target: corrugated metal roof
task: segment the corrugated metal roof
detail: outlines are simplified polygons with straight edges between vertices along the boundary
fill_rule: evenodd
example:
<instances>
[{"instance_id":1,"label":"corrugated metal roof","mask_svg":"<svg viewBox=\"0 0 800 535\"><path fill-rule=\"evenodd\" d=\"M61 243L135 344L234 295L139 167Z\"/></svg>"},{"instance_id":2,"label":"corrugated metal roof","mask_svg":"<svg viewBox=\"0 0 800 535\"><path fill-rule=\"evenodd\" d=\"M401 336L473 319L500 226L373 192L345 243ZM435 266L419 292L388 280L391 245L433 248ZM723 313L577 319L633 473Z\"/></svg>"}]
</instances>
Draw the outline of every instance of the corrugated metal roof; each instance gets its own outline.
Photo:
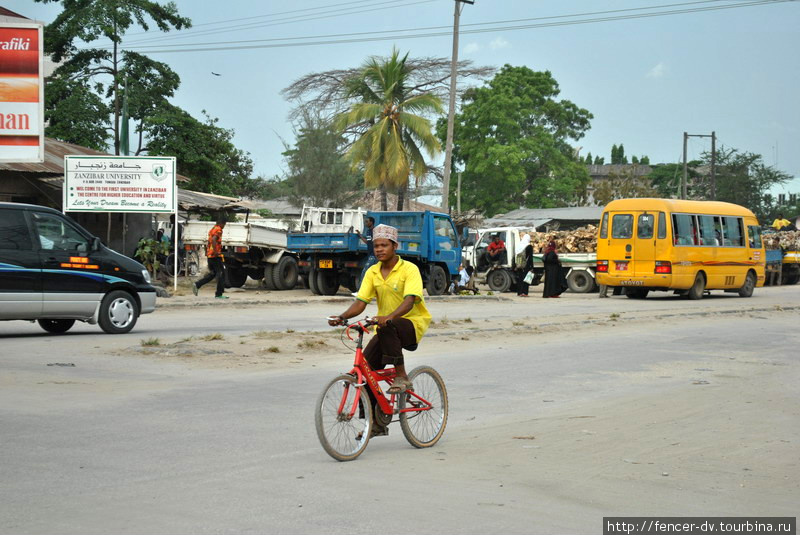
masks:
<instances>
[{"instance_id":1,"label":"corrugated metal roof","mask_svg":"<svg viewBox=\"0 0 800 535\"><path fill-rule=\"evenodd\" d=\"M0 171L12 171L43 174L60 175L63 179L64 169L64 158L66 155L107 156L113 156L113 155L78 145L65 142L50 138L45 138L45 149L44 162L40 163L32 163L0 162ZM177 178L178 182L189 182L188 178L178 173Z\"/></svg>"},{"instance_id":2,"label":"corrugated metal roof","mask_svg":"<svg viewBox=\"0 0 800 535\"><path fill-rule=\"evenodd\" d=\"M588 207L577 207L534 209L521 208L504 214L500 214L484 222L484 227L514 226L532 228L537 228L552 221L598 222L602 214L603 206L590 206Z\"/></svg>"},{"instance_id":3,"label":"corrugated metal roof","mask_svg":"<svg viewBox=\"0 0 800 535\"><path fill-rule=\"evenodd\" d=\"M216 210L220 210L230 208L237 203L239 199L234 197L230 197L181 189L179 187L178 196L178 200L179 208L185 210L195 210L199 209Z\"/></svg>"},{"instance_id":4,"label":"corrugated metal roof","mask_svg":"<svg viewBox=\"0 0 800 535\"><path fill-rule=\"evenodd\" d=\"M19 18L28 20L32 20L27 17L25 17L10 10L4 7L0 6L0 16L6 17Z\"/></svg>"}]
</instances>

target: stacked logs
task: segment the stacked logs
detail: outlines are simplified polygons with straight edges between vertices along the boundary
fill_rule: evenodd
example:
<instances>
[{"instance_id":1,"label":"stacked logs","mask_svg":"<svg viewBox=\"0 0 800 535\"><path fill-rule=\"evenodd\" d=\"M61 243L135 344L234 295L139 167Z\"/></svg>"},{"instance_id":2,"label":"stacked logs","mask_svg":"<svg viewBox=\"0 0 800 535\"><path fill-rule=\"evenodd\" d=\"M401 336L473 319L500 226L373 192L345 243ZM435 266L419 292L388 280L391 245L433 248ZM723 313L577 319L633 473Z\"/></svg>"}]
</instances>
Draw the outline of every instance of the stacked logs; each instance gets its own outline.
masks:
<instances>
[{"instance_id":1,"label":"stacked logs","mask_svg":"<svg viewBox=\"0 0 800 535\"><path fill-rule=\"evenodd\" d=\"M771 250L776 249L781 249L785 251L796 251L800 250L800 231L785 231L781 232L773 233L763 235L764 247Z\"/></svg>"},{"instance_id":2,"label":"stacked logs","mask_svg":"<svg viewBox=\"0 0 800 535\"><path fill-rule=\"evenodd\" d=\"M534 233L529 233L534 253L543 252L547 245L551 241L555 241L556 245L556 251L560 253L592 253L596 252L597 242L597 226L590 225L570 231L553 231L545 233L540 232Z\"/></svg>"}]
</instances>

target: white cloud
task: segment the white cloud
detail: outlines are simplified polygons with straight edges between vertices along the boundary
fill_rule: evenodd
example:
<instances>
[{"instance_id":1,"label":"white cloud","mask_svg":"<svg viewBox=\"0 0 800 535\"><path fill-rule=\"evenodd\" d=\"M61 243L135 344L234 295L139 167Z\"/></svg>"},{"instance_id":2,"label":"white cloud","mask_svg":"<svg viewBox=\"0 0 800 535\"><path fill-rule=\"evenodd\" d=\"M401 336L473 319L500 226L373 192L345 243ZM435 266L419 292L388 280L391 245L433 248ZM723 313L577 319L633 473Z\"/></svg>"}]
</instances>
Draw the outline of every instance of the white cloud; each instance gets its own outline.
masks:
<instances>
[{"instance_id":1,"label":"white cloud","mask_svg":"<svg viewBox=\"0 0 800 535\"><path fill-rule=\"evenodd\" d=\"M492 50L496 50L508 47L510 46L510 43L505 39L501 37L498 37L492 41L489 46Z\"/></svg>"},{"instance_id":2,"label":"white cloud","mask_svg":"<svg viewBox=\"0 0 800 535\"><path fill-rule=\"evenodd\" d=\"M479 51L481 46L476 43L469 43L464 47L463 52L466 54L470 54Z\"/></svg>"},{"instance_id":3,"label":"white cloud","mask_svg":"<svg viewBox=\"0 0 800 535\"><path fill-rule=\"evenodd\" d=\"M650 78L655 78L653 79L662 78L667 72L667 67L663 62L659 62L659 63L649 70L645 77Z\"/></svg>"}]
</instances>

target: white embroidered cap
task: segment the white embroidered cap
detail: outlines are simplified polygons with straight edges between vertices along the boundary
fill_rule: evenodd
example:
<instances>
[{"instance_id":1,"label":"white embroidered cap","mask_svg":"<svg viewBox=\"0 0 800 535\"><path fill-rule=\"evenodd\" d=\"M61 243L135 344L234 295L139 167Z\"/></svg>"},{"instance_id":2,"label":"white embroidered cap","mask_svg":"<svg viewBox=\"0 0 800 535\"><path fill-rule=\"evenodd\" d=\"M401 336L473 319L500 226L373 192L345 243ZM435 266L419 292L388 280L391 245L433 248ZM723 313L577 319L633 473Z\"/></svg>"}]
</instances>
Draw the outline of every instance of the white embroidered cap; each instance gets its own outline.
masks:
<instances>
[{"instance_id":1,"label":"white embroidered cap","mask_svg":"<svg viewBox=\"0 0 800 535\"><path fill-rule=\"evenodd\" d=\"M396 245L399 244L398 239L398 230L394 227L385 224L381 224L373 228L373 240L380 239L387 239L393 241Z\"/></svg>"}]
</instances>

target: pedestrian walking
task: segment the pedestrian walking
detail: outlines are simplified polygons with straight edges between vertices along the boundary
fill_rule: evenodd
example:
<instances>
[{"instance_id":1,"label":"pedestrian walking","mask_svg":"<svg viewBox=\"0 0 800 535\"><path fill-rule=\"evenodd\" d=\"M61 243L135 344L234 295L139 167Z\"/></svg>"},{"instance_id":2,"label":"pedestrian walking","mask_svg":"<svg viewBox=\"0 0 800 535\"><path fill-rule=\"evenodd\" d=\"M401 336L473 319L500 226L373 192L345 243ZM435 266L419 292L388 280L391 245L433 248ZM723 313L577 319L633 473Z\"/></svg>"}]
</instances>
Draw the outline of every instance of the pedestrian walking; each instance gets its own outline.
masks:
<instances>
[{"instance_id":1,"label":"pedestrian walking","mask_svg":"<svg viewBox=\"0 0 800 535\"><path fill-rule=\"evenodd\" d=\"M216 278L216 287L215 298L220 299L229 299L224 294L225 285L224 258L222 251L222 234L226 223L224 219L219 218L214 226L209 232L206 252L209 269L209 273L192 285L192 291L197 297L199 288L205 284Z\"/></svg>"},{"instance_id":2,"label":"pedestrian walking","mask_svg":"<svg viewBox=\"0 0 800 535\"><path fill-rule=\"evenodd\" d=\"M533 258L533 248L530 242L530 236L526 234L521 241L520 244L522 251L518 257L518 261L517 268L520 270L517 294L520 297L528 297L530 282L525 281L532 281ZM530 272L531 277L527 277Z\"/></svg>"},{"instance_id":3,"label":"pedestrian walking","mask_svg":"<svg viewBox=\"0 0 800 535\"><path fill-rule=\"evenodd\" d=\"M543 294L543 298L558 298L564 290L562 270L560 261L556 249L556 245L554 241L550 241L547 246L543 257L543 261L545 268L545 280Z\"/></svg>"}]
</instances>

